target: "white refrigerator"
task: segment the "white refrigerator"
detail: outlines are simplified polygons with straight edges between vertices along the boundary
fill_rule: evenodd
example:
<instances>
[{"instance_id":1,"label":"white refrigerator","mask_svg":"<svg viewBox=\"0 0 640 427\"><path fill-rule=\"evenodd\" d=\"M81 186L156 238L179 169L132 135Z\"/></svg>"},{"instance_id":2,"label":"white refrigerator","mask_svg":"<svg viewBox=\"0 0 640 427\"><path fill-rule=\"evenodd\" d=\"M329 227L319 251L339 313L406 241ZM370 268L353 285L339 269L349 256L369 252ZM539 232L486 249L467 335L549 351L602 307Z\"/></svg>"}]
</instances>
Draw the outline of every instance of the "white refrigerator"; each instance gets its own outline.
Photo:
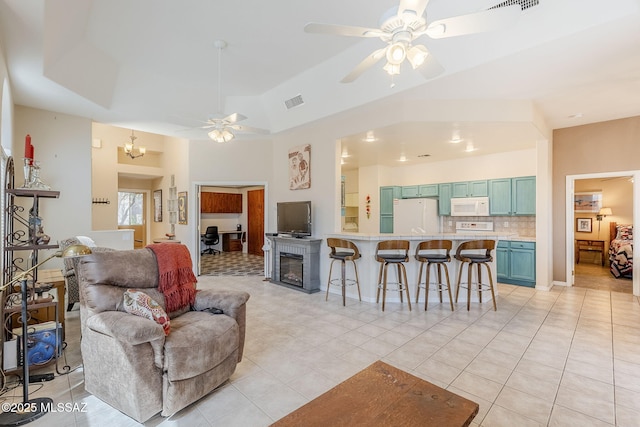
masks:
<instances>
[{"instance_id":1,"label":"white refrigerator","mask_svg":"<svg viewBox=\"0 0 640 427\"><path fill-rule=\"evenodd\" d=\"M440 218L438 215L438 209L437 200L433 199L419 198L415 199L394 199L394 209L393 214L394 226L393 233L408 234L435 234L440 232Z\"/></svg>"}]
</instances>

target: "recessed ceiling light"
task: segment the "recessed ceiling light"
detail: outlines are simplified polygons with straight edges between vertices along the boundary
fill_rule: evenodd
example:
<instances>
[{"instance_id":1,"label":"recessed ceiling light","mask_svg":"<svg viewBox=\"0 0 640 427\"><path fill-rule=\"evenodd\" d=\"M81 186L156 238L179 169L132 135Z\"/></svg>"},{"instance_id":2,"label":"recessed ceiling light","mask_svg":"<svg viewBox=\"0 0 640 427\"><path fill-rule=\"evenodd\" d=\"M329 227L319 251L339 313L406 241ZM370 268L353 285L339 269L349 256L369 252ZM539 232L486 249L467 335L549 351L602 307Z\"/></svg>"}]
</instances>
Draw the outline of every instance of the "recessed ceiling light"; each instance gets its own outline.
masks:
<instances>
[{"instance_id":1,"label":"recessed ceiling light","mask_svg":"<svg viewBox=\"0 0 640 427\"><path fill-rule=\"evenodd\" d=\"M582 118L583 116L583 114L581 113L574 113L576 114L572 114L568 116L569 118L573 119L578 118Z\"/></svg>"},{"instance_id":2,"label":"recessed ceiling light","mask_svg":"<svg viewBox=\"0 0 640 427\"><path fill-rule=\"evenodd\" d=\"M343 158L347 158L352 156L350 155L346 150L342 152L341 157Z\"/></svg>"},{"instance_id":3,"label":"recessed ceiling light","mask_svg":"<svg viewBox=\"0 0 640 427\"><path fill-rule=\"evenodd\" d=\"M473 143L469 142L466 146L465 152L472 152L477 150L478 149L474 147Z\"/></svg>"},{"instance_id":4,"label":"recessed ceiling light","mask_svg":"<svg viewBox=\"0 0 640 427\"><path fill-rule=\"evenodd\" d=\"M397 160L401 162L406 162L407 160L406 156L403 155Z\"/></svg>"},{"instance_id":5,"label":"recessed ceiling light","mask_svg":"<svg viewBox=\"0 0 640 427\"><path fill-rule=\"evenodd\" d=\"M453 138L449 140L449 144L450 143L456 144L461 142L465 139L463 139L458 136L457 137L453 137Z\"/></svg>"}]
</instances>

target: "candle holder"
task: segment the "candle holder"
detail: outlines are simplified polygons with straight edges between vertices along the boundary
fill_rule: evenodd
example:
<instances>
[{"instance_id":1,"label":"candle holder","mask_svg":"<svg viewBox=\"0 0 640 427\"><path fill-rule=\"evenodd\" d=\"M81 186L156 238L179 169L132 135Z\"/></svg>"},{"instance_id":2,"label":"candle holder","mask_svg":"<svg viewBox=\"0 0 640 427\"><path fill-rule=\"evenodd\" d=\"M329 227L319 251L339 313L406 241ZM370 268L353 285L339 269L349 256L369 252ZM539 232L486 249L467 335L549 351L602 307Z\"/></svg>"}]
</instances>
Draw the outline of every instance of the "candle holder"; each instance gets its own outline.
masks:
<instances>
[{"instance_id":1,"label":"candle holder","mask_svg":"<svg viewBox=\"0 0 640 427\"><path fill-rule=\"evenodd\" d=\"M40 178L40 162L35 161L31 167L31 174L30 172L31 178L30 183L28 188L44 190L50 190L51 187L43 183Z\"/></svg>"},{"instance_id":2,"label":"candle holder","mask_svg":"<svg viewBox=\"0 0 640 427\"><path fill-rule=\"evenodd\" d=\"M30 188L32 175L31 173L32 171L32 164L33 160L29 158L24 158L24 168L23 166L24 174L24 183L22 187L20 188Z\"/></svg>"}]
</instances>

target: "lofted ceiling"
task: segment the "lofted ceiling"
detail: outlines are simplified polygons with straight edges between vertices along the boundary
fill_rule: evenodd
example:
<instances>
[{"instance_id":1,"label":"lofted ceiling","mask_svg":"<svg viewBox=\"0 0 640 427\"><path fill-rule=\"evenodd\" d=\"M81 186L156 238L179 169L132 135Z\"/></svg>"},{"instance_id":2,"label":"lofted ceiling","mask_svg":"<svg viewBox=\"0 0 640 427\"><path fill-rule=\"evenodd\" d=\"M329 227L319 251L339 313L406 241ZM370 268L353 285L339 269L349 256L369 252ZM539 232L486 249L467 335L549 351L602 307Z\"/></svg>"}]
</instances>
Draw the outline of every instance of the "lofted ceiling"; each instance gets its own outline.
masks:
<instances>
[{"instance_id":1,"label":"lofted ceiling","mask_svg":"<svg viewBox=\"0 0 640 427\"><path fill-rule=\"evenodd\" d=\"M381 40L304 33L304 25L309 22L375 27L386 10L397 6L399 0L309 1L281 0L266 1L158 0L0 0L0 35L16 104L91 118L97 122L154 133L200 140L206 139L206 132L195 128L214 114L238 112L248 117L246 125L268 129L274 134L386 100L411 103L417 100L437 111L441 103L456 104L461 116L390 119L373 115L368 128L342 138L348 168L378 163L395 165L403 154L410 161L432 161L532 147L550 129L640 115L640 0L539 0L538 4L522 12L517 22L500 31L445 39L419 38L446 70L441 76L428 80L406 66L392 83L380 66L373 67L353 83L343 84L339 81L372 51L381 47ZM427 21L478 11L500 3L496 0L430 0L426 11ZM529 102L531 109L523 120L508 110L512 102ZM219 75L215 40L227 41ZM481 101L491 102L504 115L486 115ZM289 110L285 101L299 95L305 103ZM378 141L361 144L368 131L373 131ZM457 132L464 141L458 144L448 142ZM467 143L472 143L475 150L466 153ZM221 113L217 104L218 95L223 100ZM253 138L239 133L238 138Z\"/></svg>"}]
</instances>

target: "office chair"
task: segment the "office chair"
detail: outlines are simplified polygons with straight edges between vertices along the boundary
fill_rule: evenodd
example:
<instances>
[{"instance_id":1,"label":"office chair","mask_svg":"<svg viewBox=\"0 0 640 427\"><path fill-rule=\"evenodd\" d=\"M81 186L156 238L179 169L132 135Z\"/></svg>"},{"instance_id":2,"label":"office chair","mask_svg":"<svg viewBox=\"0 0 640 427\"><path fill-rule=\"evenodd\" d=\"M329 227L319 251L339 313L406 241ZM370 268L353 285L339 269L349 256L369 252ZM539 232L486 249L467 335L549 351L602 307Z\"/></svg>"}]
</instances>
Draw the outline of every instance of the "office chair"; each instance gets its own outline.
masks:
<instances>
[{"instance_id":1,"label":"office chair","mask_svg":"<svg viewBox=\"0 0 640 427\"><path fill-rule=\"evenodd\" d=\"M216 226L208 226L204 235L201 240L207 248L202 251L201 254L202 255L206 253L211 254L220 253L220 251L211 246L218 244L219 240L218 227Z\"/></svg>"}]
</instances>

